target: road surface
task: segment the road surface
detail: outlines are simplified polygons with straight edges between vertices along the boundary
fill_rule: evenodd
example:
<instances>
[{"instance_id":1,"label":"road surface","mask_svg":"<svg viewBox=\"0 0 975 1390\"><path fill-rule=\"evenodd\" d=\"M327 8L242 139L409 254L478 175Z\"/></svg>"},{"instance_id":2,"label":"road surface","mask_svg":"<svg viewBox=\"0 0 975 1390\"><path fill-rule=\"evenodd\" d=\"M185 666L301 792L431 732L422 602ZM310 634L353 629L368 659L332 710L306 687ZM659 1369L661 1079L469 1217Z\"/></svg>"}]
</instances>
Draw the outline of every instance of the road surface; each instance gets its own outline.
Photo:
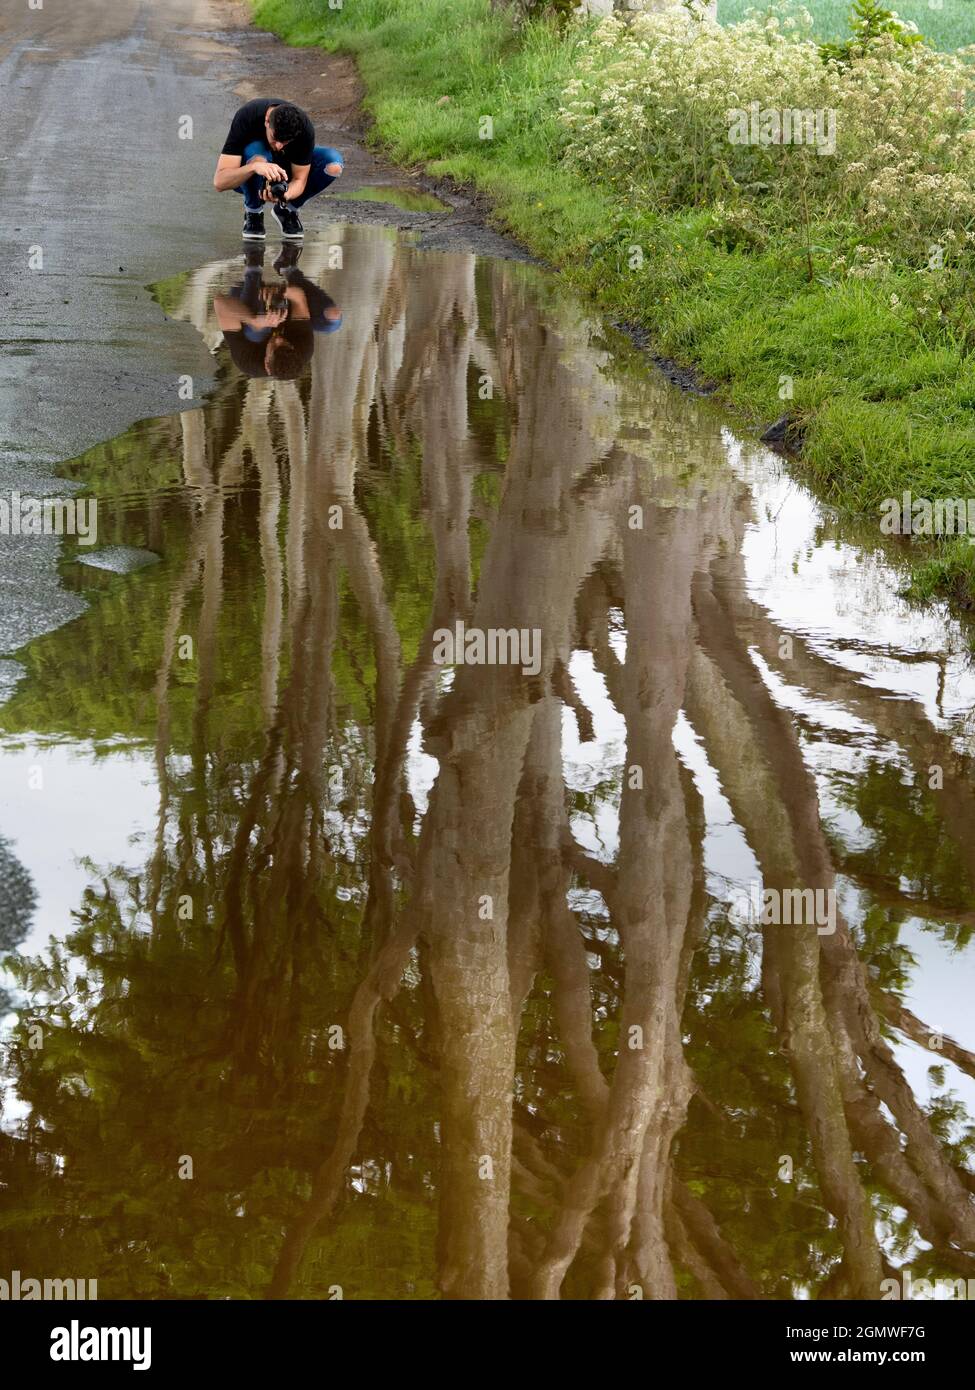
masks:
<instances>
[{"instance_id":1,"label":"road surface","mask_svg":"<svg viewBox=\"0 0 975 1390\"><path fill-rule=\"evenodd\" d=\"M243 99L279 90L300 102L312 115L321 141L341 147L347 163L342 188L395 181L403 176L377 163L351 136L357 121L358 82L351 61L312 49L294 50L248 24L249 7L238 0L44 0L42 9L30 9L25 0L0 0L0 182L4 211L0 235L0 296L4 347L0 360L0 494L64 494L67 486L52 473L56 465L127 429L134 421L192 406L178 394L180 377L191 375L197 405L212 383L212 359L192 325L168 321L147 286L240 250L241 203L236 196L213 191L212 173L231 115ZM0 700L18 672L4 656L82 611L82 602L58 582L59 542L0 535ZM475 249L493 255L524 255L484 226L483 218L461 198L451 198L455 215L412 219L427 226L423 245ZM305 219L309 233L332 218L405 223L394 208L320 200Z\"/></svg>"}]
</instances>

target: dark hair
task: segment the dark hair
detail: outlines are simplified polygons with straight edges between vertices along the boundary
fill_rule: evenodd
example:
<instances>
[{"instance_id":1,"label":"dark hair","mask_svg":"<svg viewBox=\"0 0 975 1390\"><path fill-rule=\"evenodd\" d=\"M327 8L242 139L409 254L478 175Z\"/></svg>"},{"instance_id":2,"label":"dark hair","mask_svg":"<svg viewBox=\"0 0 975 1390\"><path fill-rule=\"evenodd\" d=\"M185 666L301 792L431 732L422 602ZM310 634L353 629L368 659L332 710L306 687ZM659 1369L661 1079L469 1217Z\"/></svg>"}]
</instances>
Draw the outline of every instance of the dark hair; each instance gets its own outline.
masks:
<instances>
[{"instance_id":1,"label":"dark hair","mask_svg":"<svg viewBox=\"0 0 975 1390\"><path fill-rule=\"evenodd\" d=\"M274 138L285 143L289 142L305 132L306 127L304 114L298 106L288 103L275 106L269 114L269 123Z\"/></svg>"},{"instance_id":2,"label":"dark hair","mask_svg":"<svg viewBox=\"0 0 975 1390\"><path fill-rule=\"evenodd\" d=\"M280 380L292 380L300 376L312 355L313 343L310 351L297 345L284 334L273 334L266 347L265 365L268 376Z\"/></svg>"}]
</instances>

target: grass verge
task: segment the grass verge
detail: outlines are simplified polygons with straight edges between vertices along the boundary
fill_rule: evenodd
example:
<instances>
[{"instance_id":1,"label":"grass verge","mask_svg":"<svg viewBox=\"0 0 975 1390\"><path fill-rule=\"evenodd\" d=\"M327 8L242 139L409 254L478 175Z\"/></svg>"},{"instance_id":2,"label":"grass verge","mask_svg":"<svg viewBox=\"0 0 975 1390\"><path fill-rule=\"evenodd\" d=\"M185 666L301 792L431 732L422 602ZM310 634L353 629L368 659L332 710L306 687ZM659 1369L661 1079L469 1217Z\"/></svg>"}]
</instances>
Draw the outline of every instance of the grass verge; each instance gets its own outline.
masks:
<instances>
[{"instance_id":1,"label":"grass verge","mask_svg":"<svg viewBox=\"0 0 975 1390\"><path fill-rule=\"evenodd\" d=\"M870 280L832 276L827 268L865 239L860 228L814 224L811 231L751 245L738 226L724 230L714 208L664 213L626 202L560 166L564 134L557 117L562 91L574 75L579 31L535 22L517 34L486 0L348 0L337 10L323 0L255 0L255 21L291 43L353 52L359 64L377 137L393 159L474 186L489 197L505 227L614 317L647 329L658 351L721 383L722 395L757 427L789 411L801 425L804 462L824 499L844 510L877 515L882 500L909 489L918 497L975 496L975 294L952 284L943 305L917 305L917 273L909 269ZM920 599L943 593L967 607L975 594L975 548L963 539L911 545L913 591ZM807 242L812 241L816 275L808 279ZM492 139L482 138L484 116L493 120Z\"/></svg>"}]
</instances>

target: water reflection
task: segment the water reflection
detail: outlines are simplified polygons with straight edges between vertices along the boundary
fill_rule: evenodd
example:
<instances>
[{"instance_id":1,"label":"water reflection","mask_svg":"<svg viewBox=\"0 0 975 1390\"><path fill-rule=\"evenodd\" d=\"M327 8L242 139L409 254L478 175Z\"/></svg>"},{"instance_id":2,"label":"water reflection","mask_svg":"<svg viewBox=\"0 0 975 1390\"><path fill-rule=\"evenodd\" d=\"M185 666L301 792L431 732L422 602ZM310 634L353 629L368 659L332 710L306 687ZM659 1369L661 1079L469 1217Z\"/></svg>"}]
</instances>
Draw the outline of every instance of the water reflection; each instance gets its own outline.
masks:
<instances>
[{"instance_id":1,"label":"water reflection","mask_svg":"<svg viewBox=\"0 0 975 1390\"><path fill-rule=\"evenodd\" d=\"M301 271L298 261L304 248L285 243L272 265L281 280L264 283L265 246L246 247L242 279L226 294L213 295L213 313L235 366L248 377L268 377L289 381L301 376L313 354L316 334L331 334L341 327L342 313L330 295Z\"/></svg>"},{"instance_id":2,"label":"water reflection","mask_svg":"<svg viewBox=\"0 0 975 1390\"><path fill-rule=\"evenodd\" d=\"M745 560L762 533L761 487L708 406L679 397L525 268L421 253L381 232L341 233L343 331L313 352L308 380L246 379L227 369L209 406L139 428L76 466L116 500L117 538L157 549L164 563L127 581L84 577L90 612L32 648L31 674L2 713L10 737L93 739L101 758L124 759L122 741L153 750L159 815L142 859L92 864L68 939L20 969L29 1004L8 1058L27 1116L3 1136L3 1243L11 1268L98 1278L100 1296L568 1298L876 1297L890 1268L959 1277L975 1272L969 1115L951 1088L975 1074L975 1056L905 1004L920 972L907 940L917 928L968 969L974 871L970 766L953 719L929 720L919 698L893 698L877 672L893 662L902 678L925 654L876 554L873 610L901 635L867 652L869 680L844 659L839 581L808 632L777 617ZM729 905L754 878L769 888L838 892L836 932L741 922ZM240 267L227 263L191 276L167 305L222 353ZM539 633L538 664L438 665L438 635L461 621L468 630ZM903 1040L926 1047L931 1088L908 1082ZM145 489L146 459L181 476Z\"/></svg>"}]
</instances>

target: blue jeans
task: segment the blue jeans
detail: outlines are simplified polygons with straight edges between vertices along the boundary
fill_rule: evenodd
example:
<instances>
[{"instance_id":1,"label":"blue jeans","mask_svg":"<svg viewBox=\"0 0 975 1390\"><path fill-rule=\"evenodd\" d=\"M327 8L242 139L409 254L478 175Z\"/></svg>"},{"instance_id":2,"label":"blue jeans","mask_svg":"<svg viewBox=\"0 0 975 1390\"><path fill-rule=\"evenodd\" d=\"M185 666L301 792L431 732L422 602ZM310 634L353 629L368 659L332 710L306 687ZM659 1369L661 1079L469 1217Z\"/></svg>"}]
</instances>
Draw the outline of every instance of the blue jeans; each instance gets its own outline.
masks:
<instances>
[{"instance_id":1,"label":"blue jeans","mask_svg":"<svg viewBox=\"0 0 975 1390\"><path fill-rule=\"evenodd\" d=\"M310 170L304 193L298 198L291 200L290 205L299 208L330 185L338 176L325 173L325 166L331 163L343 164L342 155L336 150L329 147L316 146L313 151ZM235 190L244 196L245 208L249 211L264 211L266 206L260 196L266 182L264 177L255 174ZM290 165L283 154L275 154L265 142L259 140L250 143L245 148L242 162L246 164L253 158L258 157L280 165L290 171Z\"/></svg>"}]
</instances>

